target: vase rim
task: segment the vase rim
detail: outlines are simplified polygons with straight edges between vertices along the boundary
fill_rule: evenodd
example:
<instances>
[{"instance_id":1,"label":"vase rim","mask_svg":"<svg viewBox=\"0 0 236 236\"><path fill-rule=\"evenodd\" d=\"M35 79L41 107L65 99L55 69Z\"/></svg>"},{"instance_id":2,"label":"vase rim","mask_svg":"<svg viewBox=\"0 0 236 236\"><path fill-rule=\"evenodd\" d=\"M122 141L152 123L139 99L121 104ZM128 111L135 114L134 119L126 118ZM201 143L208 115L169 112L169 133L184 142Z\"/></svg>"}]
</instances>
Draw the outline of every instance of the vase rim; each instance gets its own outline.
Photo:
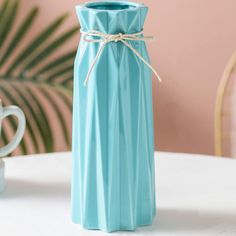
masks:
<instances>
[{"instance_id":1,"label":"vase rim","mask_svg":"<svg viewBox=\"0 0 236 236\"><path fill-rule=\"evenodd\" d=\"M140 8L146 8L146 6L142 3L133 2L129 1L115 1L111 0L113 1L89 1L82 4L76 5L76 8L81 8L86 9L91 11L102 12L106 11L105 12L109 11L113 12L126 11L134 11ZM121 8L113 9L109 9L108 6L119 7ZM105 8L102 8L103 7Z\"/></svg>"}]
</instances>

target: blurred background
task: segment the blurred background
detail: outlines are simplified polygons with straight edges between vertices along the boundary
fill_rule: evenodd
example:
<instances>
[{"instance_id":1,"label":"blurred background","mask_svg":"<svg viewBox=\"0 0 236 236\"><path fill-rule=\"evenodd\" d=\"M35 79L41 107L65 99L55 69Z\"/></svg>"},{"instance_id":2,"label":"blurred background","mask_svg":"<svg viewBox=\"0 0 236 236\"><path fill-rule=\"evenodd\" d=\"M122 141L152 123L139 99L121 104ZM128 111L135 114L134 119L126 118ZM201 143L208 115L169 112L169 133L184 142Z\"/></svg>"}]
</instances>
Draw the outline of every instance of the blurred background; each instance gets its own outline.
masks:
<instances>
[{"instance_id":1,"label":"blurred background","mask_svg":"<svg viewBox=\"0 0 236 236\"><path fill-rule=\"evenodd\" d=\"M150 8L144 31L146 35L155 35L156 41L147 43L152 63L164 81L160 84L154 77L153 82L153 99L155 126L155 139L156 149L161 151L182 152L229 156L236 157L236 125L236 118L234 114L236 99L235 71L236 29L235 0L142 0ZM74 9L75 5L85 2L78 0L49 0L0 0L0 96L5 105L12 104L20 106L25 112L27 119L27 127L25 137L13 155L70 150L71 142L71 123L73 68L73 61L80 37L78 21ZM1 144L7 143L13 135L17 124L13 119L4 120Z\"/></svg>"}]
</instances>

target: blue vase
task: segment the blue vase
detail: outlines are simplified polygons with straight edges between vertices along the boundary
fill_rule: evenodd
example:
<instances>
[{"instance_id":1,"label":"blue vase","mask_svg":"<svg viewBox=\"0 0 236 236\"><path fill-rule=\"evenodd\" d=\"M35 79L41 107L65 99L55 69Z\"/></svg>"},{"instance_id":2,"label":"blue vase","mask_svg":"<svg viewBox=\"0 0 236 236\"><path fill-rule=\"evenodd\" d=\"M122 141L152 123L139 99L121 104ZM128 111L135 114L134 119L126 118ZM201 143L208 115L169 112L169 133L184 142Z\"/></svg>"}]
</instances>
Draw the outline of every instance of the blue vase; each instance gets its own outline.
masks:
<instances>
[{"instance_id":1,"label":"blue vase","mask_svg":"<svg viewBox=\"0 0 236 236\"><path fill-rule=\"evenodd\" d=\"M120 42L108 42L96 63L86 86L84 86L84 80L99 49L101 43L88 43L81 39L75 61L74 74L73 127L73 143L72 147L73 159L72 190L72 219L74 223L78 223L87 229L98 229L109 232L120 230L134 230L138 227L152 224L156 211L155 200L153 118L152 103L152 88L151 71L130 49ZM108 2L94 2L76 6L76 11L83 31L87 32L93 30L111 34L125 33L132 34L142 30L148 8L142 4L128 2L110 1ZM149 60L144 41L130 41L129 44L142 55L145 60Z\"/></svg>"}]
</instances>

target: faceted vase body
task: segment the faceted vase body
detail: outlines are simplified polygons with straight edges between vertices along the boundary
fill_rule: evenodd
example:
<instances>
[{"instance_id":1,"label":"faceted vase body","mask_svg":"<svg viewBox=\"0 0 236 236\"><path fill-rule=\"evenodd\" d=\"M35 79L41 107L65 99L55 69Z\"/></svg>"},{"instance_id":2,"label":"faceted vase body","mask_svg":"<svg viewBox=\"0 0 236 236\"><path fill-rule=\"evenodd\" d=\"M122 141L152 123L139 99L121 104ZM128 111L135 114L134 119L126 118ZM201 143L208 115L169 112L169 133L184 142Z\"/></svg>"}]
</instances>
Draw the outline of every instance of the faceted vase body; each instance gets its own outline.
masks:
<instances>
[{"instance_id":1,"label":"faceted vase body","mask_svg":"<svg viewBox=\"0 0 236 236\"><path fill-rule=\"evenodd\" d=\"M119 230L134 230L138 227L151 224L156 213L155 200L154 147L152 99L152 90L151 71L128 47L119 42L111 42L106 45L93 70L90 79L85 87L83 83L101 43L88 43L81 39L75 61L74 74L73 127L73 143L72 147L73 159L72 190L72 220L87 229L98 229L109 232ZM142 30L147 12L147 7L143 5L129 2L95 2L77 6L76 11L83 31L96 30L108 34L127 33L132 34ZM149 61L145 43L141 41L129 41L133 48L139 52L145 59Z\"/></svg>"}]
</instances>

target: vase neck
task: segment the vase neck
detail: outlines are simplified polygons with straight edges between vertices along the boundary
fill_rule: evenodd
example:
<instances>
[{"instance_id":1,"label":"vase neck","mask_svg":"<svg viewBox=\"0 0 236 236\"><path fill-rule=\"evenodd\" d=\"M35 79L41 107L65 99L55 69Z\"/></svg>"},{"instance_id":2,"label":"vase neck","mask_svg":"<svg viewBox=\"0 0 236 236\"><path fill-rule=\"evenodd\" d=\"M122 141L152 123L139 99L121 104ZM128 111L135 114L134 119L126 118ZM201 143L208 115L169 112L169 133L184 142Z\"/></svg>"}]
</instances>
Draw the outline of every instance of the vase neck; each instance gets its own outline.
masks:
<instances>
[{"instance_id":1,"label":"vase neck","mask_svg":"<svg viewBox=\"0 0 236 236\"><path fill-rule=\"evenodd\" d=\"M79 19L80 24L83 31L89 31L94 30L106 33L112 34L123 33L127 33L132 34L130 33L140 32L143 28L144 23L146 16L148 8L142 4L126 2L112 2L99 2L89 3L82 5L76 6L76 12Z\"/></svg>"}]
</instances>

